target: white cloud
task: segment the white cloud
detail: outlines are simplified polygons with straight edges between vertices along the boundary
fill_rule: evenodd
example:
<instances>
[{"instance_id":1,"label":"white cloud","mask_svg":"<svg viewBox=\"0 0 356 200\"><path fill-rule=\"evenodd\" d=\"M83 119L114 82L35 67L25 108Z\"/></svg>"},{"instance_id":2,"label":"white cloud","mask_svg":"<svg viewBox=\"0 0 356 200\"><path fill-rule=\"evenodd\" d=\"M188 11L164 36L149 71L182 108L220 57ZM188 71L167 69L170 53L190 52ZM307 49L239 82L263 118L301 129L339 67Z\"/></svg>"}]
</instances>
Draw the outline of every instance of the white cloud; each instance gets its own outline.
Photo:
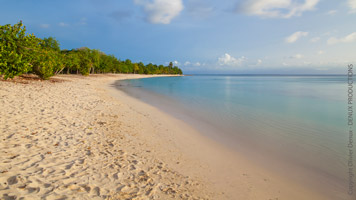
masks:
<instances>
[{"instance_id":1,"label":"white cloud","mask_svg":"<svg viewBox=\"0 0 356 200\"><path fill-rule=\"evenodd\" d=\"M180 63L179 62L175 60L174 62L173 60L173 65L176 66L180 65Z\"/></svg>"},{"instance_id":2,"label":"white cloud","mask_svg":"<svg viewBox=\"0 0 356 200\"><path fill-rule=\"evenodd\" d=\"M356 13L356 0L348 0L348 4L351 10L351 13Z\"/></svg>"},{"instance_id":3,"label":"white cloud","mask_svg":"<svg viewBox=\"0 0 356 200\"><path fill-rule=\"evenodd\" d=\"M200 62L191 63L190 61L186 61L184 64L184 66L190 66L188 65L198 67L202 65Z\"/></svg>"},{"instance_id":4,"label":"white cloud","mask_svg":"<svg viewBox=\"0 0 356 200\"><path fill-rule=\"evenodd\" d=\"M331 10L327 12L327 15L333 15L337 13L337 10Z\"/></svg>"},{"instance_id":5,"label":"white cloud","mask_svg":"<svg viewBox=\"0 0 356 200\"><path fill-rule=\"evenodd\" d=\"M40 27L43 28L49 28L51 26L48 24L40 24Z\"/></svg>"},{"instance_id":6,"label":"white cloud","mask_svg":"<svg viewBox=\"0 0 356 200\"><path fill-rule=\"evenodd\" d=\"M262 64L262 60L260 59L258 59L257 62L256 66L257 65L261 65Z\"/></svg>"},{"instance_id":7,"label":"white cloud","mask_svg":"<svg viewBox=\"0 0 356 200\"><path fill-rule=\"evenodd\" d=\"M303 32L300 31L296 32L291 35L284 40L288 43L292 43L296 42L299 38L304 37L308 35L308 32Z\"/></svg>"},{"instance_id":8,"label":"white cloud","mask_svg":"<svg viewBox=\"0 0 356 200\"><path fill-rule=\"evenodd\" d=\"M251 15L256 15L264 17L268 17L289 18L295 16L300 16L303 12L313 10L317 4L318 4L319 0L305 0L303 4L297 0L248 0L238 7L236 11Z\"/></svg>"},{"instance_id":9,"label":"white cloud","mask_svg":"<svg viewBox=\"0 0 356 200\"><path fill-rule=\"evenodd\" d=\"M135 5L143 6L145 12L147 16L147 20L149 23L158 24L169 24L173 18L177 17L183 9L184 8L182 0L155 0L151 1L147 0L134 0Z\"/></svg>"},{"instance_id":10,"label":"white cloud","mask_svg":"<svg viewBox=\"0 0 356 200\"><path fill-rule=\"evenodd\" d=\"M304 56L300 54L296 54L296 55L289 57L291 58L300 59L304 57Z\"/></svg>"},{"instance_id":11,"label":"white cloud","mask_svg":"<svg viewBox=\"0 0 356 200\"><path fill-rule=\"evenodd\" d=\"M356 32L354 32L344 37L340 38L338 38L332 37L327 40L327 44L332 45L332 44L343 43L349 43L356 42Z\"/></svg>"},{"instance_id":12,"label":"white cloud","mask_svg":"<svg viewBox=\"0 0 356 200\"><path fill-rule=\"evenodd\" d=\"M316 53L319 55L321 55L325 53L325 52L321 50Z\"/></svg>"},{"instance_id":13,"label":"white cloud","mask_svg":"<svg viewBox=\"0 0 356 200\"><path fill-rule=\"evenodd\" d=\"M320 40L320 37L313 37L315 38L311 38L310 41L314 43Z\"/></svg>"},{"instance_id":14,"label":"white cloud","mask_svg":"<svg viewBox=\"0 0 356 200\"><path fill-rule=\"evenodd\" d=\"M247 58L243 56L239 58L235 58L230 55L227 53L225 53L225 54L218 58L218 61L219 65L236 66L241 65L246 59Z\"/></svg>"},{"instance_id":15,"label":"white cloud","mask_svg":"<svg viewBox=\"0 0 356 200\"><path fill-rule=\"evenodd\" d=\"M63 22L61 22L60 21L59 26L64 27L68 26L70 25Z\"/></svg>"},{"instance_id":16,"label":"white cloud","mask_svg":"<svg viewBox=\"0 0 356 200\"><path fill-rule=\"evenodd\" d=\"M192 65L196 66L201 66L201 63L199 62L197 62Z\"/></svg>"}]
</instances>

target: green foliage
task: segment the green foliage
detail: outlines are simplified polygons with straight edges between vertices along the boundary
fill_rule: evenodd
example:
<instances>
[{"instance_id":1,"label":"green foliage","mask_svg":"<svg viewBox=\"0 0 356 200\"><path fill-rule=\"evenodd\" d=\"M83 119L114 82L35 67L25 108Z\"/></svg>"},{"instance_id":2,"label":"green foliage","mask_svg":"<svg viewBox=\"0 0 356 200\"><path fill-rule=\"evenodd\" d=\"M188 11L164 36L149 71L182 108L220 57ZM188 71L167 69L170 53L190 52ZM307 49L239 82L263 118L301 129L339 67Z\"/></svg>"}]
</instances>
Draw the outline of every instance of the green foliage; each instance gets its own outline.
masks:
<instances>
[{"instance_id":1,"label":"green foliage","mask_svg":"<svg viewBox=\"0 0 356 200\"><path fill-rule=\"evenodd\" d=\"M60 47L59 43L56 39L52 37L47 37L49 38L44 38L42 42L41 43L42 48L47 49L51 49L51 50L59 52L60 51Z\"/></svg>"},{"instance_id":2,"label":"green foliage","mask_svg":"<svg viewBox=\"0 0 356 200\"><path fill-rule=\"evenodd\" d=\"M19 23L12 26L9 24L0 27L0 75L4 75L4 79L11 78L22 74L28 72L31 68L29 61L30 58L28 53L29 49L36 45L36 38L32 35L26 35L26 29L20 21Z\"/></svg>"},{"instance_id":3,"label":"green foliage","mask_svg":"<svg viewBox=\"0 0 356 200\"><path fill-rule=\"evenodd\" d=\"M62 51L61 54L64 55L64 65L65 69L64 70L68 73L66 74L72 73L77 71L79 72L80 65L80 61L79 54L73 51Z\"/></svg>"},{"instance_id":4,"label":"green foliage","mask_svg":"<svg viewBox=\"0 0 356 200\"><path fill-rule=\"evenodd\" d=\"M50 77L54 75L54 72L58 64L56 61L56 57L58 56L55 51L49 50L40 50L42 51L38 51L34 54L37 55L33 58L32 62L33 68L33 72L37 75L42 79L46 80L50 78Z\"/></svg>"},{"instance_id":5,"label":"green foliage","mask_svg":"<svg viewBox=\"0 0 356 200\"><path fill-rule=\"evenodd\" d=\"M133 70L135 74L140 70L138 69L140 69L138 64L136 63L134 63L133 66Z\"/></svg>"},{"instance_id":6,"label":"green foliage","mask_svg":"<svg viewBox=\"0 0 356 200\"><path fill-rule=\"evenodd\" d=\"M52 50L52 52L54 55L55 62L54 73L56 75L60 73L64 70L66 62L65 59L66 59L66 55Z\"/></svg>"},{"instance_id":7,"label":"green foliage","mask_svg":"<svg viewBox=\"0 0 356 200\"><path fill-rule=\"evenodd\" d=\"M94 74L95 68L100 66L100 56L101 52L99 50L93 49L94 50L90 50L89 55L89 59L91 60L92 66L92 74L93 72Z\"/></svg>"},{"instance_id":8,"label":"green foliage","mask_svg":"<svg viewBox=\"0 0 356 200\"><path fill-rule=\"evenodd\" d=\"M141 62L137 63L133 63L129 58L124 61L118 60L114 55L107 55L96 49L90 49L86 47L72 50L60 50L59 42L55 38L51 37L40 39L30 34L26 35L26 29L20 21L19 23L12 26L8 24L0 27L0 75L3 75L4 79L11 78L18 76L24 73L33 73L44 79L48 79L52 76L63 72L70 73L80 73L83 75L88 75L91 73L127 73L150 74L182 74L182 70L175 66L170 62L168 66L149 64L145 65Z\"/></svg>"},{"instance_id":9,"label":"green foliage","mask_svg":"<svg viewBox=\"0 0 356 200\"><path fill-rule=\"evenodd\" d=\"M89 75L91 67L92 67L92 60L90 58L90 50L88 49L78 50L79 64L79 70L82 75Z\"/></svg>"}]
</instances>

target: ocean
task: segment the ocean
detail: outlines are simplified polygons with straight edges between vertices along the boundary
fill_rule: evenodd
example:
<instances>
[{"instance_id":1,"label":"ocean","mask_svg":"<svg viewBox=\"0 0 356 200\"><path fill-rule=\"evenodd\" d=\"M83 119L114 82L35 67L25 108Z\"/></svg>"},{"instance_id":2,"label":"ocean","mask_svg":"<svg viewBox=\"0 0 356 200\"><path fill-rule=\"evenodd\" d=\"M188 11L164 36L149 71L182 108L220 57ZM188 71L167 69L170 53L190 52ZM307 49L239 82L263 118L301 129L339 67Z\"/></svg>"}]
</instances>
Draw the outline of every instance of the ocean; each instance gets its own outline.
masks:
<instances>
[{"instance_id":1,"label":"ocean","mask_svg":"<svg viewBox=\"0 0 356 200\"><path fill-rule=\"evenodd\" d=\"M193 75L195 76L165 77L125 80L117 82L116 86L130 95L159 108L197 128L201 133L234 150L248 157L252 162L302 183L311 185L322 192L328 192L338 199L347 197L349 182L348 170L349 150L347 146L349 142L348 109L348 87L346 75L297 75L293 76L273 75Z\"/></svg>"}]
</instances>

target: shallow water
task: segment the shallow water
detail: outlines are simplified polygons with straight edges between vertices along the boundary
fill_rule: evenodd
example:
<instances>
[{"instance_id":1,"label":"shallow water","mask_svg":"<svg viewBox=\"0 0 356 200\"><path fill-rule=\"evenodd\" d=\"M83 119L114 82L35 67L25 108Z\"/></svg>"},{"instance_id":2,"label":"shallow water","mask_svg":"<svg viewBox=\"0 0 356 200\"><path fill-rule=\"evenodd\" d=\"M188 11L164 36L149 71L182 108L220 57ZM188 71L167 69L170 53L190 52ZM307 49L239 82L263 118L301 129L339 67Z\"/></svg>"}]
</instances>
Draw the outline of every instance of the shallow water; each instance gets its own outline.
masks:
<instances>
[{"instance_id":1,"label":"shallow water","mask_svg":"<svg viewBox=\"0 0 356 200\"><path fill-rule=\"evenodd\" d=\"M245 155L265 168L271 169L287 177L303 183L312 185L321 192L327 192L334 196L330 199L352 199L347 195L348 183L347 167L348 155L347 145L348 141L347 110L347 76L244 76L222 75L199 76L167 77L125 80L116 83L117 87L131 95L170 113L194 126L210 137Z\"/></svg>"}]
</instances>

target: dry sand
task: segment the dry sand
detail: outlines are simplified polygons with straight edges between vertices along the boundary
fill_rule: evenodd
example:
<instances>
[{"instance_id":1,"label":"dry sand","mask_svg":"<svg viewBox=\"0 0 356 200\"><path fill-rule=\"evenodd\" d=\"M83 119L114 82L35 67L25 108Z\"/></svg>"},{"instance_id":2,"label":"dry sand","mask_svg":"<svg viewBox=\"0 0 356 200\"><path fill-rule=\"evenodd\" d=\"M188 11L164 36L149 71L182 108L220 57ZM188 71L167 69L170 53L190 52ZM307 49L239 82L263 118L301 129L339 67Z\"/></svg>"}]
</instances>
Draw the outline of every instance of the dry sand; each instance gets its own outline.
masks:
<instances>
[{"instance_id":1,"label":"dry sand","mask_svg":"<svg viewBox=\"0 0 356 200\"><path fill-rule=\"evenodd\" d=\"M186 124L168 115L153 107L131 97L113 87L113 82L120 79L149 77L142 75L98 75L86 77L70 75L56 76L52 81L0 81L0 199L72 199L244 199L260 200L303 199L327 199L309 189L270 173L251 163L245 158L206 138Z\"/></svg>"}]
</instances>

